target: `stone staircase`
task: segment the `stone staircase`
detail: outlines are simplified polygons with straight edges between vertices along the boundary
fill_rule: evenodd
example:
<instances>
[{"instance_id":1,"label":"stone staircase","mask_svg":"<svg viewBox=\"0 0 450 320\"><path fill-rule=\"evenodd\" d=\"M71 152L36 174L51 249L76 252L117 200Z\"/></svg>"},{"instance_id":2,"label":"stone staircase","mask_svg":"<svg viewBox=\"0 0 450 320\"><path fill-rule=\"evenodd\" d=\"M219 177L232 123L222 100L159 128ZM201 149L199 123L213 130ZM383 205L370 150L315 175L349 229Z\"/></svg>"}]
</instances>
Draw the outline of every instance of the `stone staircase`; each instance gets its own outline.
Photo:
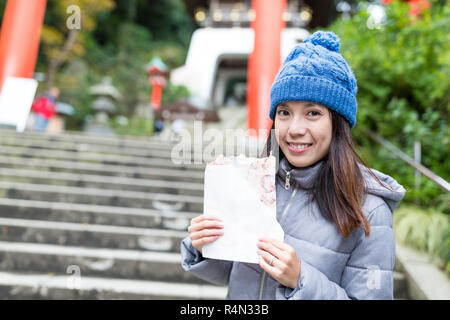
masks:
<instances>
[{"instance_id":1,"label":"stone staircase","mask_svg":"<svg viewBox=\"0 0 450 320\"><path fill-rule=\"evenodd\" d=\"M224 299L227 287L213 285L195 277L181 268L180 242L186 235L190 219L203 212L203 183L204 165L188 164L175 165L171 160L171 152L174 142L163 141L159 138L115 137L92 136L76 133L53 135L30 132L19 133L0 129L0 299ZM406 283L402 273L396 269L394 276L396 299L407 299Z\"/></svg>"},{"instance_id":2,"label":"stone staircase","mask_svg":"<svg viewBox=\"0 0 450 320\"><path fill-rule=\"evenodd\" d=\"M203 181L204 167L200 165L174 165L171 160L172 143L154 138L116 138L74 134L52 135L27 132L21 134L2 129L0 138L0 299L224 299L227 288L208 284L181 269L180 242L186 235L190 219L203 212Z\"/></svg>"}]
</instances>

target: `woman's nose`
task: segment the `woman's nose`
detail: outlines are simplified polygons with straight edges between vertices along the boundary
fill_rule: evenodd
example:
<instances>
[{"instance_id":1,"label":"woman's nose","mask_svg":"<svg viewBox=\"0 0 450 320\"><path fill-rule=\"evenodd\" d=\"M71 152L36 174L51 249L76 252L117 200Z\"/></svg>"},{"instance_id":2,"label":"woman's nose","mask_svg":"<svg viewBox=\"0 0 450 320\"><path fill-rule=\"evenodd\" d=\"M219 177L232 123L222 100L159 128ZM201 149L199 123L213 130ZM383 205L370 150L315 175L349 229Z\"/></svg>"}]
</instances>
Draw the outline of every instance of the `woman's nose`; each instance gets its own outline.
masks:
<instances>
[{"instance_id":1,"label":"woman's nose","mask_svg":"<svg viewBox=\"0 0 450 320\"><path fill-rule=\"evenodd\" d=\"M291 122L289 126L288 133L293 136L298 135L298 134L302 135L306 134L307 130L307 127L304 121L293 119L295 120Z\"/></svg>"}]
</instances>

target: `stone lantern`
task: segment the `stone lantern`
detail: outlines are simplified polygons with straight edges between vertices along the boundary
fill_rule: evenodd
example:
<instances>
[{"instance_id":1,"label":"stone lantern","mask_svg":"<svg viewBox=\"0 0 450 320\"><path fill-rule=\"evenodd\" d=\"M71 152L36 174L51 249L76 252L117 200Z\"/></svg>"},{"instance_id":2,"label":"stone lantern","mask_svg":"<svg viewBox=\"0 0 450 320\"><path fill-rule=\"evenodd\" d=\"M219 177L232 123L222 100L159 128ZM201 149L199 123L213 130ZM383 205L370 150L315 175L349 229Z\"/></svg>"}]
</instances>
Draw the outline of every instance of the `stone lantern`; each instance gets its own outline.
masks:
<instances>
[{"instance_id":1,"label":"stone lantern","mask_svg":"<svg viewBox=\"0 0 450 320\"><path fill-rule=\"evenodd\" d=\"M95 85L91 87L89 91L95 98L92 106L95 111L95 115L93 120L85 126L85 131L92 133L97 133L114 135L114 131L109 125L109 119L116 111L115 103L117 103L122 97L119 91L112 85L112 81L110 77L104 77L101 83Z\"/></svg>"}]
</instances>

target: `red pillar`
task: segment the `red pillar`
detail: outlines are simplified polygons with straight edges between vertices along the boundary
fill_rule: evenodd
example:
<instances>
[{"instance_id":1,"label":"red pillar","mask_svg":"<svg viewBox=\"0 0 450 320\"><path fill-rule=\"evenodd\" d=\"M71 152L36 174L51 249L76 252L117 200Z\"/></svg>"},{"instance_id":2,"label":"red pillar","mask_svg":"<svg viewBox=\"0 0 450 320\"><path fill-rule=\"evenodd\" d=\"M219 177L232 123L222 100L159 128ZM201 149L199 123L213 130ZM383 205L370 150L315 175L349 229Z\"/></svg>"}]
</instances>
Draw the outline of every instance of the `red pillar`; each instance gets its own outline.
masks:
<instances>
[{"instance_id":1,"label":"red pillar","mask_svg":"<svg viewBox=\"0 0 450 320\"><path fill-rule=\"evenodd\" d=\"M17 77L32 78L37 58L40 36L47 0L8 0L4 14L0 36L0 88L2 88L4 80L8 77Z\"/></svg>"},{"instance_id":2,"label":"red pillar","mask_svg":"<svg viewBox=\"0 0 450 320\"><path fill-rule=\"evenodd\" d=\"M248 71L248 88L247 103L248 107L247 128L256 130L259 135L259 129L266 129L269 131L272 125L272 121L269 117L270 101L270 89L273 82L280 67L281 61L281 33L285 25L282 15L286 7L286 0L252 0L252 7L255 11L256 17L252 24L255 36L254 41L254 49L249 58Z\"/></svg>"},{"instance_id":3,"label":"red pillar","mask_svg":"<svg viewBox=\"0 0 450 320\"><path fill-rule=\"evenodd\" d=\"M162 95L163 87L167 86L167 81L165 78L164 74L157 71L154 72L156 73L149 72L149 82L152 88L151 99L150 103L153 109L153 110L157 110L161 107L162 99Z\"/></svg>"},{"instance_id":4,"label":"red pillar","mask_svg":"<svg viewBox=\"0 0 450 320\"><path fill-rule=\"evenodd\" d=\"M159 109L161 105L162 95L162 86L159 84L155 85L152 88L151 104L152 104L155 110L157 110Z\"/></svg>"}]
</instances>

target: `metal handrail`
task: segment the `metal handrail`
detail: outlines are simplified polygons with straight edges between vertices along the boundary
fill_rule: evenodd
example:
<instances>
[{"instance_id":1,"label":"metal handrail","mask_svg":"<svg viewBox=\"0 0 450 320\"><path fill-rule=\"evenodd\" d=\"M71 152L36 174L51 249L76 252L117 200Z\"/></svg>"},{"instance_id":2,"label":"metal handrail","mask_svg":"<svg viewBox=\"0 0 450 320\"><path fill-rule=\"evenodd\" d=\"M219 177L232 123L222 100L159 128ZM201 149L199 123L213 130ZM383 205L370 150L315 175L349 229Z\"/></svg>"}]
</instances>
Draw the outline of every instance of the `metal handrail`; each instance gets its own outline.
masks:
<instances>
[{"instance_id":1,"label":"metal handrail","mask_svg":"<svg viewBox=\"0 0 450 320\"><path fill-rule=\"evenodd\" d=\"M367 129L361 129L363 133L376 142L380 144L391 151L395 155L399 158L413 167L448 192L450 192L450 183L441 177L437 175L427 168L400 150L391 143L375 133Z\"/></svg>"}]
</instances>

